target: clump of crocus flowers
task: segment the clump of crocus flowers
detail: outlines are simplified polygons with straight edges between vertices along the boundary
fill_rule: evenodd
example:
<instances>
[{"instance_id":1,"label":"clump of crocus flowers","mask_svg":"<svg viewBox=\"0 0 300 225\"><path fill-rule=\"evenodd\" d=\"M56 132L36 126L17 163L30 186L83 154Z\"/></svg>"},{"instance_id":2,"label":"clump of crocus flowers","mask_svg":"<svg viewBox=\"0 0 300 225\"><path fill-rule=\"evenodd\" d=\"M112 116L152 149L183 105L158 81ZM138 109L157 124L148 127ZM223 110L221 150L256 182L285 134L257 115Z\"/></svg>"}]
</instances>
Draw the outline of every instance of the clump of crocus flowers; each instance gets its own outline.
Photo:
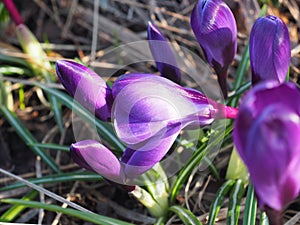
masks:
<instances>
[{"instance_id":1,"label":"clump of crocus flowers","mask_svg":"<svg viewBox=\"0 0 300 225\"><path fill-rule=\"evenodd\" d=\"M152 74L125 74L119 77L110 88L101 77L97 76L93 71L82 65L71 61L59 60L56 65L58 75L64 86L71 96L89 110L94 113L97 118L104 121L108 121L113 118L112 122L118 136L127 146L127 147L120 161L103 145L92 140L79 142L71 146L71 155L78 164L87 169L97 172L103 176L116 182L122 183L126 184L126 179L133 179L150 169L165 156L182 129L188 126L192 127L211 124L215 119L232 118L236 117L237 109L220 104L208 98L202 93L196 90L183 87L163 77ZM102 157L103 153L107 157Z\"/></svg>"},{"instance_id":2,"label":"clump of crocus flowers","mask_svg":"<svg viewBox=\"0 0 300 225\"><path fill-rule=\"evenodd\" d=\"M125 74L119 77L110 88L103 79L85 66L71 61L59 60L56 64L56 71L62 83L71 96L102 121L113 123L117 135L126 145L126 149L121 158L117 158L107 147L95 140L83 140L71 145L70 154L73 160L83 168L97 173L109 180L123 185L147 207L152 215L158 217L165 215L168 209L168 194L165 185L153 196L139 186L131 185L134 180L155 166L168 152L183 128L188 127L196 127L211 124L215 119L234 118L237 113L236 109L218 103L208 98L202 93L196 90L183 87L166 78L153 74ZM162 171L158 174L161 176Z\"/></svg>"},{"instance_id":3,"label":"clump of crocus flowers","mask_svg":"<svg viewBox=\"0 0 300 225\"><path fill-rule=\"evenodd\" d=\"M120 160L105 146L94 140L84 140L71 145L71 156L79 165L89 170L97 172L106 178L125 185L128 180L133 180L150 169L160 161L167 153L182 129L186 127L194 127L211 124L214 120L228 118L235 119L233 137L237 150L248 169L261 209L266 210L270 219L271 224L280 224L280 212L298 195L300 188L300 144L298 136L300 132L300 93L296 85L290 82L285 83L290 59L290 47L288 31L285 25L277 16L266 16L256 21L251 32L249 46L253 88L241 99L239 110L217 103L197 90L180 86L180 71L176 66L176 57L166 38L162 34L151 22L148 27L148 39L152 41L159 41L161 45L151 41L149 45L160 75L138 73L121 75L110 88L99 76L89 69L75 62L61 60L57 62L57 73L66 90L80 103L93 113L101 120L113 123L117 135L126 145L126 149ZM227 98L227 90L226 79L228 69L234 57L237 47L236 37L237 33L236 24L232 13L228 6L220 0L200 0L196 5L191 16L191 26L209 64L215 69L223 95Z\"/></svg>"},{"instance_id":4,"label":"clump of crocus flowers","mask_svg":"<svg viewBox=\"0 0 300 225\"><path fill-rule=\"evenodd\" d=\"M256 85L241 101L234 128L234 142L240 155L247 167L261 208L267 211L271 224L280 224L280 213L299 193L300 188L299 169L300 150L298 146L300 143L297 139L300 123L299 111L300 107L298 88L291 82L285 83L291 56L289 35L287 27L281 19L275 16L268 16L257 19L251 31L249 47L252 76L252 86ZM234 19L230 10L222 1L202 0L196 4L191 17L191 25L209 63L215 70L218 76L218 80L224 95L226 98L226 72L233 58L236 48L236 28Z\"/></svg>"}]
</instances>

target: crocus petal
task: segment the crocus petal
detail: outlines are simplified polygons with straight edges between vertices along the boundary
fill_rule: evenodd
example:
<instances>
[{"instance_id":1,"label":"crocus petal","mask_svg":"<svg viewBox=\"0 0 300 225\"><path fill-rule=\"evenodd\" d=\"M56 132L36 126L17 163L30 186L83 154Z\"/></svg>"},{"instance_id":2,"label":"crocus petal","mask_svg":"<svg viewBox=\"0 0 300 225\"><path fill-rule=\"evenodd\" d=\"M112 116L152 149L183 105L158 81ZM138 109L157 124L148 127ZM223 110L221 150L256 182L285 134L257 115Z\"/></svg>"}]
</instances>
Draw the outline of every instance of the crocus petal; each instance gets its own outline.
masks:
<instances>
[{"instance_id":1,"label":"crocus petal","mask_svg":"<svg viewBox=\"0 0 300 225\"><path fill-rule=\"evenodd\" d=\"M248 144L246 152L246 160L245 162L249 169L250 175L259 200L260 205L263 209L265 205L276 210L280 210L296 197L298 194L300 186L300 174L297 172L300 168L299 164L300 162L299 154L300 148L299 136L300 130L300 121L299 116L290 110L283 107L283 106L279 104L272 107L268 107L258 119L249 133Z\"/></svg>"},{"instance_id":2,"label":"crocus petal","mask_svg":"<svg viewBox=\"0 0 300 225\"><path fill-rule=\"evenodd\" d=\"M84 66L75 62L63 60L58 60L56 63L56 72L62 83L65 88L71 96L90 111L96 115L100 119L104 121L109 121L111 116L111 109L113 100L111 90L104 80L91 70Z\"/></svg>"},{"instance_id":3,"label":"crocus petal","mask_svg":"<svg viewBox=\"0 0 300 225\"><path fill-rule=\"evenodd\" d=\"M221 0L200 0L195 6L193 11L191 15L191 26L194 33L200 45L204 52L206 58L209 63L216 71L221 88L225 98L227 95L226 78L227 74L227 70L233 59L236 52L237 46L237 32L236 23L233 15L229 7Z\"/></svg>"},{"instance_id":4,"label":"crocus petal","mask_svg":"<svg viewBox=\"0 0 300 225\"><path fill-rule=\"evenodd\" d=\"M70 153L72 158L77 164L86 169L97 173L108 179L118 183L124 183L124 178L123 173L120 162L112 152L104 146L98 142L94 140L84 140L71 145L70 149Z\"/></svg>"},{"instance_id":5,"label":"crocus petal","mask_svg":"<svg viewBox=\"0 0 300 225\"><path fill-rule=\"evenodd\" d=\"M300 174L295 171L300 171L300 143L299 139L300 127L300 93L296 86L292 83L279 84L275 81L270 82L262 82L249 91L240 104L239 112L235 122L233 137L238 151L249 170L251 179L258 197L260 207L264 209L268 207L278 211L282 210L286 205L298 195L300 188Z\"/></svg>"},{"instance_id":6,"label":"crocus petal","mask_svg":"<svg viewBox=\"0 0 300 225\"><path fill-rule=\"evenodd\" d=\"M177 83L180 83L181 77L180 71L179 71L174 53L167 40L159 30L150 22L148 24L148 37L150 49L153 57L156 63L157 68L161 75L162 76L167 78Z\"/></svg>"},{"instance_id":7,"label":"crocus petal","mask_svg":"<svg viewBox=\"0 0 300 225\"><path fill-rule=\"evenodd\" d=\"M190 123L194 123L204 125L210 124L213 120L212 116L216 111L205 96L201 93L195 90L186 89L176 84L169 80L159 76L154 75L132 74L126 74L116 81L112 88L115 99L113 111L115 128L117 133L121 140L128 144L136 144L144 141L153 136L162 129L171 124L179 122L184 126ZM187 121L186 118L195 115L191 121Z\"/></svg>"},{"instance_id":8,"label":"crocus petal","mask_svg":"<svg viewBox=\"0 0 300 225\"><path fill-rule=\"evenodd\" d=\"M290 108L297 112L300 112L299 106L295 103L295 99L299 99L295 96L299 96L297 87L291 83L285 83L282 85L278 85L278 83L274 81L270 81L266 82L262 82L261 84L258 84L248 92L248 94L243 97L239 108L239 112L235 122L234 134L236 137L234 140L235 144L242 149L247 149L247 139L248 133L254 123L255 123L256 119L266 107L275 103L278 102L278 103L283 102L285 106ZM240 155L244 158L243 151L239 151Z\"/></svg>"},{"instance_id":9,"label":"crocus petal","mask_svg":"<svg viewBox=\"0 0 300 225\"><path fill-rule=\"evenodd\" d=\"M171 147L179 133L181 129L180 124L174 124L169 126L162 131L147 140L146 142L134 145L128 145L128 147L124 153L121 160L124 164L124 173L127 178L133 179L144 173L150 169L164 157L167 153Z\"/></svg>"},{"instance_id":10,"label":"crocus petal","mask_svg":"<svg viewBox=\"0 0 300 225\"><path fill-rule=\"evenodd\" d=\"M268 16L257 19L252 28L250 35L250 42L249 47L250 55L250 59L252 74L252 83L255 84L260 81L267 80L275 80L281 83L285 81L285 80L289 65L291 56L290 44L290 40L288 30L286 26L283 21L279 18L274 16Z\"/></svg>"}]
</instances>

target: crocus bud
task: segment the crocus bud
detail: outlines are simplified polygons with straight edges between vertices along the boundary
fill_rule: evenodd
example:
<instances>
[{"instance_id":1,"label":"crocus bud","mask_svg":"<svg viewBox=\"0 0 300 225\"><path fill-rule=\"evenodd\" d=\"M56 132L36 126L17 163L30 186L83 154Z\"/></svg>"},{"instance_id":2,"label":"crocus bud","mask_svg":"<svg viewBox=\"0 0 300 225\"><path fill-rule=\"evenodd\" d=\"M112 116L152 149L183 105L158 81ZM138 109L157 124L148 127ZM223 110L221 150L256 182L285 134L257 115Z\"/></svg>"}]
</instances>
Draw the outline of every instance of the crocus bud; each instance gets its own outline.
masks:
<instances>
[{"instance_id":1,"label":"crocus bud","mask_svg":"<svg viewBox=\"0 0 300 225\"><path fill-rule=\"evenodd\" d=\"M300 93L296 86L292 83L285 83L279 84L275 81L266 81L258 84L245 95L239 107L239 112L235 121L233 137L239 154L247 166L259 203L260 208L269 212L271 208L273 212L279 214L282 209L298 195L300 188L300 141L299 137L300 129ZM278 224L274 222L269 224Z\"/></svg>"},{"instance_id":2,"label":"crocus bud","mask_svg":"<svg viewBox=\"0 0 300 225\"><path fill-rule=\"evenodd\" d=\"M62 60L58 60L56 63L56 72L63 85L70 95L82 105L86 108L93 113L100 119L104 121L109 121L111 116L111 109L113 100L110 87L106 83L101 77L94 72L88 68L78 63L70 61Z\"/></svg>"},{"instance_id":3,"label":"crocus bud","mask_svg":"<svg viewBox=\"0 0 300 225\"><path fill-rule=\"evenodd\" d=\"M227 118L227 111L232 110L231 116L237 112L231 109L227 110L225 106L221 107L215 102L209 99L199 91L182 87L165 78L151 74L127 74L120 77L114 84L112 88L112 92L115 100L112 112L114 121L114 127L119 138L127 144L127 148L122 158L122 162L126 163L125 174L130 177L139 173L143 173L151 168L164 157L174 142L180 131L187 126L192 126L207 125L213 122L217 118Z\"/></svg>"},{"instance_id":4,"label":"crocus bud","mask_svg":"<svg viewBox=\"0 0 300 225\"><path fill-rule=\"evenodd\" d=\"M112 182L115 183L121 184L121 187L125 188L127 191L132 193L142 204L146 206L151 214L156 217L160 217L165 215L168 210L168 194L165 188L165 181L160 180L163 184L159 183L154 186L155 192L149 190L153 190L153 186L152 182L143 184L148 187L148 191L144 190L144 189L134 185L127 185L127 181L128 175L125 174L126 170L126 162L120 162L112 152L107 148L105 146L94 140L84 140L71 145L70 150L70 154L72 158L77 164L86 169L97 173ZM155 178L159 180L161 176L160 174L156 174ZM140 174L137 174L133 177L135 178Z\"/></svg>"},{"instance_id":5,"label":"crocus bud","mask_svg":"<svg viewBox=\"0 0 300 225\"><path fill-rule=\"evenodd\" d=\"M227 72L228 68L232 62L237 48L237 32L236 23L233 15L229 7L221 0L200 0L195 6L193 11L191 15L191 26L194 33L203 51L208 62L215 70L218 76L218 80L222 91L225 98L227 97L227 89L226 82Z\"/></svg>"},{"instance_id":6,"label":"crocus bud","mask_svg":"<svg viewBox=\"0 0 300 225\"><path fill-rule=\"evenodd\" d=\"M181 77L180 70L179 70L177 65L176 58L172 49L167 40L161 32L150 22L148 24L148 35L149 45L151 52L156 64L157 68L161 75L162 76L167 78L177 83L180 83Z\"/></svg>"},{"instance_id":7,"label":"crocus bud","mask_svg":"<svg viewBox=\"0 0 300 225\"><path fill-rule=\"evenodd\" d=\"M250 59L252 74L252 85L263 80L275 80L281 83L285 81L285 80L289 65L291 56L290 44L290 40L288 30L286 26L283 21L279 18L275 16L268 16L266 17L258 18L254 24L250 34L250 42L249 47L250 55Z\"/></svg>"},{"instance_id":8,"label":"crocus bud","mask_svg":"<svg viewBox=\"0 0 300 225\"><path fill-rule=\"evenodd\" d=\"M70 153L72 158L77 164L86 169L97 173L101 175L106 178L115 182L122 183L125 181L123 176L120 162L112 152L103 145L98 142L94 140L84 140L71 145L70 149Z\"/></svg>"}]
</instances>

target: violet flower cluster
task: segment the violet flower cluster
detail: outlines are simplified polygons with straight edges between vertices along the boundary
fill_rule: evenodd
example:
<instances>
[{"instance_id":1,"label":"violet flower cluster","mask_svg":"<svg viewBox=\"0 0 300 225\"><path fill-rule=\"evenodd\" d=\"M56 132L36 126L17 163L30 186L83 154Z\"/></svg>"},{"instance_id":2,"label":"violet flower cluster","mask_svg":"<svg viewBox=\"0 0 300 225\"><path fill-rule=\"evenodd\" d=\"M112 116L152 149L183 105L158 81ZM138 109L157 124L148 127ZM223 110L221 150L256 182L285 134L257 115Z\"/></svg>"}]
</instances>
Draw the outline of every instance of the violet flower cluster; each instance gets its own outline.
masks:
<instances>
[{"instance_id":1,"label":"violet flower cluster","mask_svg":"<svg viewBox=\"0 0 300 225\"><path fill-rule=\"evenodd\" d=\"M142 174L150 169L165 156L171 147L179 133L183 128L188 126L192 127L211 124L215 119L232 118L236 116L237 110L233 108L217 103L198 91L193 89L183 87L161 76L150 74L127 74L123 75L116 80L111 89L102 78L86 67L77 63L63 60L59 60L56 64L56 71L63 85L72 97L94 114L99 119L103 121L108 121L112 118L113 124L118 137L128 146L120 160L106 147L94 140L84 140L71 145L71 155L75 162L86 169L97 172L106 178L125 185L127 179L133 179Z\"/></svg>"},{"instance_id":2,"label":"violet flower cluster","mask_svg":"<svg viewBox=\"0 0 300 225\"><path fill-rule=\"evenodd\" d=\"M191 27L201 47L208 62L215 70L217 74L219 83L225 99L227 97L227 86L226 82L228 69L234 58L237 48L237 29L235 20L233 14L228 6L221 0L200 0L195 6L191 16ZM280 82L284 81L289 66L290 58L290 42L288 30L282 20L274 16L268 16L257 19L251 31L249 48L250 52L250 58L252 74L252 81L254 84L262 80L276 79Z\"/></svg>"},{"instance_id":3,"label":"violet flower cluster","mask_svg":"<svg viewBox=\"0 0 300 225\"><path fill-rule=\"evenodd\" d=\"M293 199L299 194L300 186L300 179L299 175L300 167L300 143L298 138L300 123L299 113L300 105L300 94L298 88L291 82L285 83L291 56L289 33L287 27L281 19L275 16L268 16L257 19L251 31L249 46L253 87L241 101L234 129L234 142L241 157L248 168L259 202L260 207L265 210L270 208L276 212L280 212ZM196 4L191 17L191 26L208 62L216 71L219 83L225 97L227 96L226 81L227 70L233 59L236 49L236 26L234 18L230 10L222 0L201 0Z\"/></svg>"},{"instance_id":4,"label":"violet flower cluster","mask_svg":"<svg viewBox=\"0 0 300 225\"><path fill-rule=\"evenodd\" d=\"M242 98L239 108L239 112L235 122L233 137L237 150L247 167L261 208L268 211L273 210L277 215L299 194L300 188L300 179L298 171L300 170L300 144L298 137L300 125L300 93L297 87L291 82L285 83L291 56L289 34L286 25L278 17L272 16L268 16L257 19L251 31L249 46L253 88ZM272 215L268 218L272 221Z\"/></svg>"},{"instance_id":5,"label":"violet flower cluster","mask_svg":"<svg viewBox=\"0 0 300 225\"><path fill-rule=\"evenodd\" d=\"M185 127L194 127L211 124L215 119L230 118L236 118L233 136L238 152L248 168L261 209L271 208L277 212L281 210L293 199L298 195L300 188L300 144L298 136L300 132L300 92L292 82L284 83L290 60L290 43L288 31L285 25L278 17L272 16L258 18L251 31L249 46L253 88L243 97L238 110L218 103L208 98L202 93L196 90L179 86L181 75L176 63L176 58L172 49L163 35L151 22L148 27L148 40L161 42L150 42L149 46L159 72L160 76L152 74L125 74L118 78L111 88L99 76L89 69L77 63L62 60L57 62L57 73L66 90L79 102L103 121L112 121L118 137L125 143L127 148L120 160L105 146L93 140L85 140L71 145L71 156L80 166L98 173L108 179L125 184L127 179L133 179L147 171L163 158L171 147L181 130ZM237 47L237 28L232 12L226 4L220 0L200 0L196 5L191 16L191 26L209 64L215 69L223 94L227 98L227 87L226 83L227 71L234 57Z\"/></svg>"},{"instance_id":6,"label":"violet flower cluster","mask_svg":"<svg viewBox=\"0 0 300 225\"><path fill-rule=\"evenodd\" d=\"M268 16L257 19L251 31L249 46L253 88L243 97L239 106L239 112L235 122L233 137L237 150L247 167L257 196L260 208L267 212L271 224L280 224L280 213L292 200L298 196L300 189L300 178L299 174L300 168L300 144L298 136L300 127L300 93L298 87L291 82L285 83L290 61L291 55L289 34L286 25L278 17L272 16Z\"/></svg>"}]
</instances>

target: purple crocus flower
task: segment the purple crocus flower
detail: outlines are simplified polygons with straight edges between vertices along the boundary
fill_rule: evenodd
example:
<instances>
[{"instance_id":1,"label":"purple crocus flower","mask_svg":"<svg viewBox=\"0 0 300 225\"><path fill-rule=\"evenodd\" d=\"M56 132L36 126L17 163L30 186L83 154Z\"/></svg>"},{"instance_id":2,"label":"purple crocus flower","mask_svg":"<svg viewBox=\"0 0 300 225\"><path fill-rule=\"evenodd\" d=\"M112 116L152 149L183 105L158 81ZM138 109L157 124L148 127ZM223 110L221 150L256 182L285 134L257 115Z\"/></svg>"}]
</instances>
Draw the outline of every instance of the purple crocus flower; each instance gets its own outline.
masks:
<instances>
[{"instance_id":1,"label":"purple crocus flower","mask_svg":"<svg viewBox=\"0 0 300 225\"><path fill-rule=\"evenodd\" d=\"M300 93L296 86L292 83L285 83L279 84L275 81L268 81L259 83L245 95L239 107L239 112L235 122L234 130L233 134L234 142L241 157L248 168L251 180L254 186L260 207L268 212L272 212L278 215L281 210L292 200L298 195L300 188L300 141L299 137L300 131Z\"/></svg>"},{"instance_id":2,"label":"purple crocus flower","mask_svg":"<svg viewBox=\"0 0 300 225\"><path fill-rule=\"evenodd\" d=\"M133 179L150 169L163 158L171 147L179 133L184 127L188 126L193 127L201 125L207 125L211 123L216 119L227 118L234 118L237 113L237 109L225 106L211 100L199 91L181 86L163 77L152 74L127 74L119 77L113 85L112 90L108 88L103 80L97 75L86 67L76 63L68 61L57 61L57 73L63 84L70 94L86 107L91 110L95 108L96 112L100 112L98 117L107 118L111 117L108 112L111 110L115 129L117 134L121 140L128 145L120 161L103 145L95 141L91 140L81 141L71 146L71 155L75 162L86 169L94 171L111 180L121 183L125 183L127 179ZM114 100L113 108L110 103Z\"/></svg>"},{"instance_id":3,"label":"purple crocus flower","mask_svg":"<svg viewBox=\"0 0 300 225\"><path fill-rule=\"evenodd\" d=\"M233 14L228 6L221 0L201 0L196 4L191 16L191 27L203 51L208 62L216 71L221 89L225 98L227 97L227 90L226 81L228 68L232 62L237 48L237 29L235 20Z\"/></svg>"},{"instance_id":4,"label":"purple crocus flower","mask_svg":"<svg viewBox=\"0 0 300 225\"><path fill-rule=\"evenodd\" d=\"M156 64L157 68L161 75L162 76L167 78L177 83L180 83L181 78L181 74L179 69L178 68L175 55L174 54L172 49L167 40L161 32L150 21L148 24L148 35L149 45L151 52Z\"/></svg>"},{"instance_id":5,"label":"purple crocus flower","mask_svg":"<svg viewBox=\"0 0 300 225\"><path fill-rule=\"evenodd\" d=\"M71 96L90 111L96 115L100 119L104 121L109 121L111 116L111 109L113 101L111 89L101 77L94 72L88 68L78 63L71 61L61 60L56 61L56 72L60 80L65 88Z\"/></svg>"},{"instance_id":6,"label":"purple crocus flower","mask_svg":"<svg viewBox=\"0 0 300 225\"><path fill-rule=\"evenodd\" d=\"M119 138L127 144L127 148L122 158L122 162L126 163L125 170L126 176L131 177L141 174L148 170L163 158L170 148L181 130L187 126L192 127L211 124L215 119L226 118L234 118L237 112L236 109L219 104L208 98L202 93L196 90L185 88L165 78L151 74L127 74L120 77L114 84L112 88L112 92L115 100L112 112L113 112L114 127Z\"/></svg>"},{"instance_id":7,"label":"purple crocus flower","mask_svg":"<svg viewBox=\"0 0 300 225\"><path fill-rule=\"evenodd\" d=\"M250 55L250 59L252 74L252 83L255 84L263 80L275 80L281 83L285 81L285 80L289 65L291 56L290 44L290 40L288 30L286 26L283 21L279 18L275 16L268 16L266 17L258 18L254 24L250 34L250 42L249 47Z\"/></svg>"}]
</instances>

